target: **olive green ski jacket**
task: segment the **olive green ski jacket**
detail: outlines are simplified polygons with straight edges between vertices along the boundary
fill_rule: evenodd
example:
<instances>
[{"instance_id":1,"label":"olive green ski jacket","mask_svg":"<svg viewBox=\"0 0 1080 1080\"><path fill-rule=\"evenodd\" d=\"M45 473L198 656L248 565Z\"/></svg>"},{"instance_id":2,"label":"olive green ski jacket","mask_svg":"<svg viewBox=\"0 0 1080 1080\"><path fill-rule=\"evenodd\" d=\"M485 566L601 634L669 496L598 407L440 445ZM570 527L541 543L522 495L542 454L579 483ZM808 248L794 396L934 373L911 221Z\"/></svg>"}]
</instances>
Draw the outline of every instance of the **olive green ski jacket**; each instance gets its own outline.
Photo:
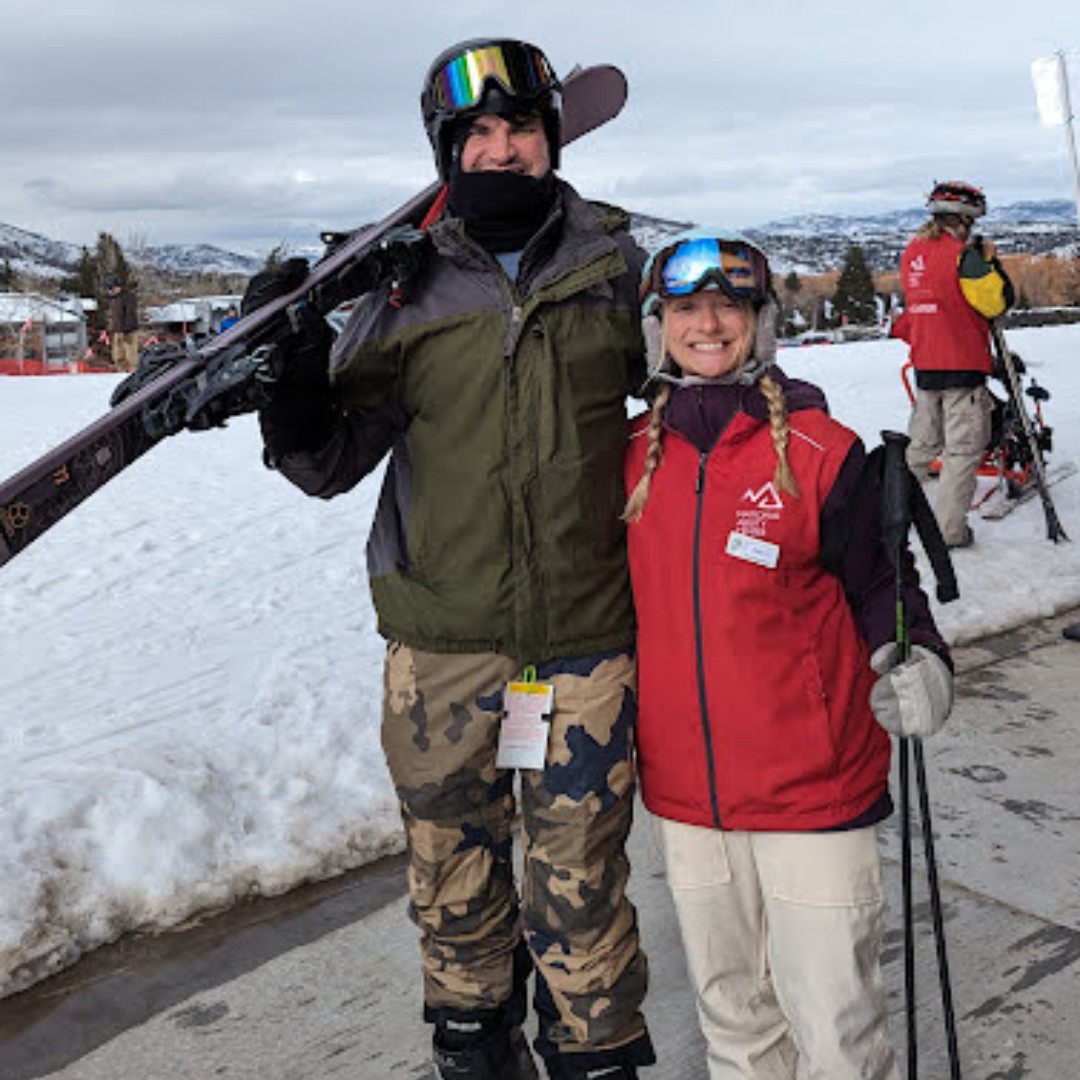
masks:
<instances>
[{"instance_id":1,"label":"olive green ski jacket","mask_svg":"<svg viewBox=\"0 0 1080 1080\"><path fill-rule=\"evenodd\" d=\"M557 208L523 253L517 282L511 281L494 257L466 237L459 220L444 217L429 229L434 248L405 305L393 307L386 288L362 298L334 347L330 376L341 415L330 441L318 452L286 455L276 467L309 494L328 498L350 489L390 452L367 552L368 572L381 635L433 652L494 651L530 663L630 646L634 636L622 514L627 395L639 392L645 375L636 285L645 255L629 235L624 212L584 200L560 180Z\"/></svg>"}]
</instances>

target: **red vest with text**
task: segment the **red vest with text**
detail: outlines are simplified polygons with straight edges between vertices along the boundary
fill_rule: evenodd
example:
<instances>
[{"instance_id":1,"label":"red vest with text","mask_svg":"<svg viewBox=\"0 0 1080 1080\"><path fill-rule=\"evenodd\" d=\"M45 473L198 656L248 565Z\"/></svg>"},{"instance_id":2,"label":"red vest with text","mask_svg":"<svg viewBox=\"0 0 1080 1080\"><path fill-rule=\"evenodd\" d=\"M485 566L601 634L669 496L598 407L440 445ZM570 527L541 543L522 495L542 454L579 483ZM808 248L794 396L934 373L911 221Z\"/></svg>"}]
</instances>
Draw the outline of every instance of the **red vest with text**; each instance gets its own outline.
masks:
<instances>
[{"instance_id":1,"label":"red vest with text","mask_svg":"<svg viewBox=\"0 0 1080 1080\"><path fill-rule=\"evenodd\" d=\"M991 372L988 321L970 306L961 289L957 264L964 245L957 239L946 233L935 239L914 239L908 245L901 258L900 277L906 301L905 310L893 333L909 342L911 361L917 369Z\"/></svg>"},{"instance_id":2,"label":"red vest with text","mask_svg":"<svg viewBox=\"0 0 1080 1080\"><path fill-rule=\"evenodd\" d=\"M819 410L792 413L789 457L802 497L779 492L772 482L777 461L768 425L740 412L707 457L676 433L665 431L662 456L642 518L628 527L629 555L638 622L639 714L637 737L642 795L647 808L660 816L700 826L741 830L810 831L847 824L873 805L886 788L890 756L889 738L874 719L867 700L874 678L865 647L839 580L819 565L819 511L856 436ZM633 422L626 466L627 490L641 477L647 442L647 416Z\"/></svg>"}]
</instances>

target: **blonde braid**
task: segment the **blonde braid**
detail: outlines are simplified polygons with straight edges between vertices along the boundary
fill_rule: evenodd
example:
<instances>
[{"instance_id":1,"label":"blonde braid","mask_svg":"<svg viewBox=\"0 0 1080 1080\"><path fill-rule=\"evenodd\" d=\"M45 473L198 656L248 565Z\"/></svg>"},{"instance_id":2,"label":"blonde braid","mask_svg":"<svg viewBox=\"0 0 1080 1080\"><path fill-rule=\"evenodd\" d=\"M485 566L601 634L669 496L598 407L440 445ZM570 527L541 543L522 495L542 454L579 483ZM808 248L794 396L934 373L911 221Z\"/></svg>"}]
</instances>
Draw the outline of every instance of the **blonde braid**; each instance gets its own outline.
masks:
<instances>
[{"instance_id":1,"label":"blonde braid","mask_svg":"<svg viewBox=\"0 0 1080 1080\"><path fill-rule=\"evenodd\" d=\"M637 522L641 517L650 492L652 477L662 460L662 420L664 411L672 392L672 383L662 383L652 406L649 426L647 430L648 446L644 462L643 472L628 499L622 517L625 522Z\"/></svg>"},{"instance_id":2,"label":"blonde braid","mask_svg":"<svg viewBox=\"0 0 1080 1080\"><path fill-rule=\"evenodd\" d=\"M781 387L766 373L759 381L759 385L768 405L771 434L778 459L774 479L777 488L798 497L799 490L787 456L787 451L790 433L786 405Z\"/></svg>"}]
</instances>

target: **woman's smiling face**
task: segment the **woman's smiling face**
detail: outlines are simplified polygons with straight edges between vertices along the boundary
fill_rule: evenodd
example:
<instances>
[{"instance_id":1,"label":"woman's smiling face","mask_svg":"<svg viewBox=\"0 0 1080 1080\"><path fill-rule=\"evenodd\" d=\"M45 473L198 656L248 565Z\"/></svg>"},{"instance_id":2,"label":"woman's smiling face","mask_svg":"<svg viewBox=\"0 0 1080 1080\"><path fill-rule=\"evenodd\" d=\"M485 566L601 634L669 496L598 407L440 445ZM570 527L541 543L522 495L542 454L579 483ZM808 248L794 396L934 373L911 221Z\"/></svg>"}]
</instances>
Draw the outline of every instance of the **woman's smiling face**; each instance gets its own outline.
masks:
<instances>
[{"instance_id":1,"label":"woman's smiling face","mask_svg":"<svg viewBox=\"0 0 1080 1080\"><path fill-rule=\"evenodd\" d=\"M683 297L670 297L665 300L663 309L665 341L669 354L685 374L708 378L714 378L731 372L749 357L752 335L752 309L748 303L736 301L717 289L704 289Z\"/></svg>"}]
</instances>

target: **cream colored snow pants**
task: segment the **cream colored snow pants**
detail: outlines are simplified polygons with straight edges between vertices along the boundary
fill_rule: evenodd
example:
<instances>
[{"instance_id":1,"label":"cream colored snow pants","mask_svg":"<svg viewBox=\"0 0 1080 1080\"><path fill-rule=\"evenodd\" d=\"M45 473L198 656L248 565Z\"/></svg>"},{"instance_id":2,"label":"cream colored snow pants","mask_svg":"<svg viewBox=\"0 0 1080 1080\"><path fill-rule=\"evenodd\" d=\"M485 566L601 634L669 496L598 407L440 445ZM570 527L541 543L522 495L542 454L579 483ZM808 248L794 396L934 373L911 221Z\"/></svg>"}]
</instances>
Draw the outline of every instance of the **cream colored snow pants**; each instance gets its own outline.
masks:
<instances>
[{"instance_id":1,"label":"cream colored snow pants","mask_svg":"<svg viewBox=\"0 0 1080 1080\"><path fill-rule=\"evenodd\" d=\"M928 467L935 458L940 456L941 466L937 496L934 502L934 511L945 542L950 545L962 544L968 534L967 517L976 488L978 467L990 440L992 403L989 392L985 386L970 388L935 390L918 389L909 428L910 443L907 456L909 466L920 481L926 480Z\"/></svg>"},{"instance_id":2,"label":"cream colored snow pants","mask_svg":"<svg viewBox=\"0 0 1080 1080\"><path fill-rule=\"evenodd\" d=\"M700 1024L706 1039L709 1080L820 1080L901 1080L888 1032L880 956L884 903L875 827L832 833L769 833L723 832L653 817L655 829L664 857L696 996Z\"/></svg>"}]
</instances>

